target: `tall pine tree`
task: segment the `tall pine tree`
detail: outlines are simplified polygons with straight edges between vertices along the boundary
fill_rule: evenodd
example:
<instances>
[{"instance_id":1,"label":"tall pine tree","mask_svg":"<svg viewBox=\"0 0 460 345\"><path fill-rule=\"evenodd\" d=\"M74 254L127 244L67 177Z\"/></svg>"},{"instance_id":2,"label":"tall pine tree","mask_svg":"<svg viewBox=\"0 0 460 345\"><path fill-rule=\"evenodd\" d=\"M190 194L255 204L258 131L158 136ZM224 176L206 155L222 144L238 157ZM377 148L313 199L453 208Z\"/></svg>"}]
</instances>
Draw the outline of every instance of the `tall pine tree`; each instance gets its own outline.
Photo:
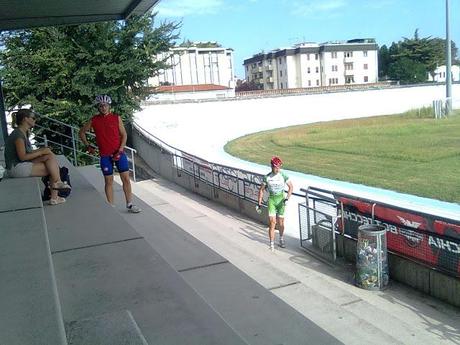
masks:
<instances>
[{"instance_id":1,"label":"tall pine tree","mask_svg":"<svg viewBox=\"0 0 460 345\"><path fill-rule=\"evenodd\" d=\"M3 49L0 53L0 75L3 81L5 99L7 108L29 104L38 112L78 126L87 120L95 111L93 100L95 95L103 93L111 95L114 109L126 119L130 118L146 95L145 87L148 79L162 69L168 67L165 61L156 61L152 58L159 52L167 52L177 38L180 23L172 22L164 22L154 27L155 14L149 14L141 17L133 17L126 21L115 21L101 23L50 27L16 31L3 33L0 38Z\"/></svg>"}]
</instances>

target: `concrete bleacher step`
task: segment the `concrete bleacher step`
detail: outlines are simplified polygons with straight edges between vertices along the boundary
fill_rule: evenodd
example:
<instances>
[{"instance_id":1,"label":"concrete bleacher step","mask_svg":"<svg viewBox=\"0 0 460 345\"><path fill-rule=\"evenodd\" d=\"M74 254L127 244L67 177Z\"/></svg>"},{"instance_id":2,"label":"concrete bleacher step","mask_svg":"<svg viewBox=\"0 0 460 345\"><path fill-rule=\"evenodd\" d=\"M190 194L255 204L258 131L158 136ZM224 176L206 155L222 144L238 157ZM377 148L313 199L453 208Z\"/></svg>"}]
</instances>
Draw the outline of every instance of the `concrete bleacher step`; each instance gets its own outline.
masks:
<instances>
[{"instance_id":1,"label":"concrete bleacher step","mask_svg":"<svg viewBox=\"0 0 460 345\"><path fill-rule=\"evenodd\" d=\"M36 178L26 178L22 179L3 179L0 183L0 328L0 344L11 345L56 344L67 344L51 258L47 232L47 228L43 212L39 185L40 181Z\"/></svg>"},{"instance_id":2,"label":"concrete bleacher step","mask_svg":"<svg viewBox=\"0 0 460 345\"><path fill-rule=\"evenodd\" d=\"M72 192L66 203L55 207L46 207L45 212L63 317L70 339L76 344L99 344L95 340L99 329L115 335L112 331L118 329L132 334L137 327L137 340L144 338L148 344L195 344L199 345L214 344L247 344L240 335L213 309L202 298L146 241L132 226L125 221L115 209L108 205L98 192L77 170L66 163L70 170ZM154 228L162 225L153 223L149 225ZM129 318L123 313L129 309Z\"/></svg>"},{"instance_id":3,"label":"concrete bleacher step","mask_svg":"<svg viewBox=\"0 0 460 345\"><path fill-rule=\"evenodd\" d=\"M68 341L68 345L86 345L90 344L105 345L148 345L146 340L129 310L124 310L77 321L69 323L66 330Z\"/></svg>"},{"instance_id":4,"label":"concrete bleacher step","mask_svg":"<svg viewBox=\"0 0 460 345\"><path fill-rule=\"evenodd\" d=\"M348 274L342 274L341 267L320 269L321 264L311 259L299 248L297 241L290 241L288 250L279 250L274 256L266 250L266 230L258 225L219 207L219 212L215 212L212 207L206 207L207 203L205 199L191 195L179 187L175 187L164 181L144 181L134 186L135 194L149 204L154 205L156 210L221 255L305 316L316 323L338 339L346 343L413 344L428 344L439 343L440 334L426 329L425 315L436 314L436 318L443 320L447 334L456 322L443 313L436 313L427 306L425 297L403 289L398 289L398 284L394 284L391 297L384 292L376 292L366 291L355 287ZM187 281L204 296L209 286L199 284L206 280L201 277L193 282L194 277L187 277ZM401 308L401 304L407 303L409 297L411 305L407 308ZM410 299L410 294L419 296ZM415 310L423 311L420 315Z\"/></svg>"},{"instance_id":5,"label":"concrete bleacher step","mask_svg":"<svg viewBox=\"0 0 460 345\"><path fill-rule=\"evenodd\" d=\"M115 191L117 206L121 214L150 244L167 262L171 264L200 296L249 344L335 344L340 343L333 337L285 303L218 254L157 212L156 209L165 203L153 197L152 208L141 200L135 199L144 210L141 214L133 215L126 212L124 208L121 187L117 185ZM103 183L98 171L90 167L78 169L90 180L94 182L100 192L103 193ZM194 217L200 217L200 214L189 213L185 208L178 211L194 225Z\"/></svg>"}]
</instances>

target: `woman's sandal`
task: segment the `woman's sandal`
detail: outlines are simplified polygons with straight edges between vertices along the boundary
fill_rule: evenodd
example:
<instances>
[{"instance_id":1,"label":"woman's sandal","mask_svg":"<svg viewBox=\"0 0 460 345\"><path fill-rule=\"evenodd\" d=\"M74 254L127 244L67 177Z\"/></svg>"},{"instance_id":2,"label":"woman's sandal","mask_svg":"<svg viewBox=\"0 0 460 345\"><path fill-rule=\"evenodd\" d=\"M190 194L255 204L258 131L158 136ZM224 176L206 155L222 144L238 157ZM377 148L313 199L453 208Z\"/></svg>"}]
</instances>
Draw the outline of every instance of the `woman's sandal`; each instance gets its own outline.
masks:
<instances>
[{"instance_id":1,"label":"woman's sandal","mask_svg":"<svg viewBox=\"0 0 460 345\"><path fill-rule=\"evenodd\" d=\"M60 181L60 182L55 183L52 189L55 190L70 190L71 188L71 186L64 182Z\"/></svg>"},{"instance_id":2,"label":"woman's sandal","mask_svg":"<svg viewBox=\"0 0 460 345\"><path fill-rule=\"evenodd\" d=\"M56 205L64 203L66 200L67 199L60 197L55 198L57 199L50 199L48 203L50 204L48 205Z\"/></svg>"}]
</instances>

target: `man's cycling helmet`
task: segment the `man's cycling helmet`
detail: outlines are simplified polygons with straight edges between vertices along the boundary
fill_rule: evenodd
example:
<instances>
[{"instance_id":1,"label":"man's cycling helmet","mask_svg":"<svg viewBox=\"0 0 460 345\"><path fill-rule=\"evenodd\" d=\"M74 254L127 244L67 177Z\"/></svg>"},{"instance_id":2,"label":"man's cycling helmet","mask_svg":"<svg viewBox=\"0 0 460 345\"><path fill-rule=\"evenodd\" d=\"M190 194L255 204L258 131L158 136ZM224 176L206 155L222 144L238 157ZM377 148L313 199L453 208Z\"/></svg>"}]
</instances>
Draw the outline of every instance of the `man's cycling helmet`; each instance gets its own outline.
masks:
<instances>
[{"instance_id":1,"label":"man's cycling helmet","mask_svg":"<svg viewBox=\"0 0 460 345\"><path fill-rule=\"evenodd\" d=\"M110 96L106 95L97 95L95 99L95 103L96 105L103 104L111 104L112 101Z\"/></svg>"},{"instance_id":2,"label":"man's cycling helmet","mask_svg":"<svg viewBox=\"0 0 460 345\"><path fill-rule=\"evenodd\" d=\"M273 157L272 157L271 161L271 165L274 167L281 167L282 163L282 161L279 157L275 156Z\"/></svg>"}]
</instances>

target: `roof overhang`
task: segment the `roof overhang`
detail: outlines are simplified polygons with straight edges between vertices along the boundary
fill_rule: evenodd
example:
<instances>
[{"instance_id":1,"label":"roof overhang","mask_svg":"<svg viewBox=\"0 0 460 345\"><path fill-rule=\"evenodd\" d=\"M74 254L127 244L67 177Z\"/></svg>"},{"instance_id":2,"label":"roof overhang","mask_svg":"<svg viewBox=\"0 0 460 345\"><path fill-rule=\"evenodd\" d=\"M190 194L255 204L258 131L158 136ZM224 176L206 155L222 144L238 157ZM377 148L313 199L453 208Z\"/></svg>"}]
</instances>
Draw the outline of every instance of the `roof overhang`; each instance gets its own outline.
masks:
<instances>
[{"instance_id":1,"label":"roof overhang","mask_svg":"<svg viewBox=\"0 0 460 345\"><path fill-rule=\"evenodd\" d=\"M0 31L20 29L43 26L62 25L86 23L93 22L126 19L133 15L141 15L145 13L161 0L26 0L0 0Z\"/></svg>"}]
</instances>

